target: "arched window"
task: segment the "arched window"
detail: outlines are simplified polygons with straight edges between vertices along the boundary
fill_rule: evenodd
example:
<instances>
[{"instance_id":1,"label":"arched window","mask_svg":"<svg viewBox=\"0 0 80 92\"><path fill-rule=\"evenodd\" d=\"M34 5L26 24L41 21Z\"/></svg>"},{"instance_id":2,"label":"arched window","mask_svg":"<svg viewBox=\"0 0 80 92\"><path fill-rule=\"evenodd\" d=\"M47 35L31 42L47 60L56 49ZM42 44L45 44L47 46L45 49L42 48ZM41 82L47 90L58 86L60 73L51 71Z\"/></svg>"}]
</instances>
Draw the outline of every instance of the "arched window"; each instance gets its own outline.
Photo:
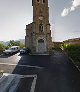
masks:
<instances>
[{"instance_id":1,"label":"arched window","mask_svg":"<svg viewBox=\"0 0 80 92\"><path fill-rule=\"evenodd\" d=\"M45 3L45 0L43 0L43 3Z\"/></svg>"},{"instance_id":2,"label":"arched window","mask_svg":"<svg viewBox=\"0 0 80 92\"><path fill-rule=\"evenodd\" d=\"M39 0L36 1L39 2Z\"/></svg>"},{"instance_id":3,"label":"arched window","mask_svg":"<svg viewBox=\"0 0 80 92\"><path fill-rule=\"evenodd\" d=\"M45 31L44 30L43 24L40 24L39 27L39 31L41 32Z\"/></svg>"}]
</instances>

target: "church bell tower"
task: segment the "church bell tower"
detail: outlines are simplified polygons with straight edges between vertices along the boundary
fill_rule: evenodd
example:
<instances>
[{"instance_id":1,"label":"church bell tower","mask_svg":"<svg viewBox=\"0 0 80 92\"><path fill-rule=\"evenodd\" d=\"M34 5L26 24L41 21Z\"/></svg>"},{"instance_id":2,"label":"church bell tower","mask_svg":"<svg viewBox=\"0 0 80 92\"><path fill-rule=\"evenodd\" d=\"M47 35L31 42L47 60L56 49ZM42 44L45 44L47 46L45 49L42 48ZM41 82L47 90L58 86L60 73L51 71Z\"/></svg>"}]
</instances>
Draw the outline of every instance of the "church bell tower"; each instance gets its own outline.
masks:
<instances>
[{"instance_id":1,"label":"church bell tower","mask_svg":"<svg viewBox=\"0 0 80 92\"><path fill-rule=\"evenodd\" d=\"M33 22L31 24L27 25L26 26L26 41L25 39L26 46L30 47L30 48L33 54L34 53L38 53L42 54L45 53L49 53L49 51L52 47L52 40L50 27L49 18L49 13L48 0L32 0L33 12Z\"/></svg>"}]
</instances>

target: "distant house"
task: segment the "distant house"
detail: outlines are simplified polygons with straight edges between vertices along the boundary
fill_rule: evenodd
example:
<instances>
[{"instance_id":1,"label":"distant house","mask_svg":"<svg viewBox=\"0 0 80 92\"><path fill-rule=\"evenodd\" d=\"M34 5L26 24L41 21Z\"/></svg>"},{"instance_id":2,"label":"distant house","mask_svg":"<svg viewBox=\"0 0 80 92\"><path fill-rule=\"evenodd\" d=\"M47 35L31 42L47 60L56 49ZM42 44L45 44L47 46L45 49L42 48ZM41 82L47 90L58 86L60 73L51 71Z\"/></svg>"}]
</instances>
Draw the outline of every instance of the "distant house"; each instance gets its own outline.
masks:
<instances>
[{"instance_id":1,"label":"distant house","mask_svg":"<svg viewBox=\"0 0 80 92\"><path fill-rule=\"evenodd\" d=\"M80 44L80 38L72 38L74 39L70 39L63 41L63 43L68 44Z\"/></svg>"},{"instance_id":2,"label":"distant house","mask_svg":"<svg viewBox=\"0 0 80 92\"><path fill-rule=\"evenodd\" d=\"M62 42L53 42L54 47L53 45L54 48L59 48L61 46Z\"/></svg>"}]
</instances>

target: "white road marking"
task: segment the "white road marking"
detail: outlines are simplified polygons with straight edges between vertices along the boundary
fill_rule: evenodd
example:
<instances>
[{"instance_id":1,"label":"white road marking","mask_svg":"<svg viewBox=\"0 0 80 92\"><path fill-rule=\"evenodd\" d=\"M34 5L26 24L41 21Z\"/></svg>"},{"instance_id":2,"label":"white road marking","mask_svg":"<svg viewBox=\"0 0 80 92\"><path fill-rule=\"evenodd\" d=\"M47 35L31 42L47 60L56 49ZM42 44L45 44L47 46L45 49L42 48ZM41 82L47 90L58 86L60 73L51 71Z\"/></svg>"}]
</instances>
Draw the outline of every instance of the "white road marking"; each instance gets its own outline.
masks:
<instances>
[{"instance_id":1,"label":"white road marking","mask_svg":"<svg viewBox=\"0 0 80 92\"><path fill-rule=\"evenodd\" d=\"M0 63L0 65L5 65L16 66L27 67L34 68L38 68L42 69L43 67L36 66L26 65L17 64L5 63Z\"/></svg>"},{"instance_id":2,"label":"white road marking","mask_svg":"<svg viewBox=\"0 0 80 92\"><path fill-rule=\"evenodd\" d=\"M15 74L3 73L3 76L9 76L10 75L15 76L19 78L31 77L36 77L37 75L36 74L32 75L23 75Z\"/></svg>"},{"instance_id":3,"label":"white road marking","mask_svg":"<svg viewBox=\"0 0 80 92\"><path fill-rule=\"evenodd\" d=\"M37 76L35 76L33 80L30 92L34 92L35 90L36 82L37 80Z\"/></svg>"},{"instance_id":4,"label":"white road marking","mask_svg":"<svg viewBox=\"0 0 80 92\"><path fill-rule=\"evenodd\" d=\"M3 73L3 77L1 78L0 79L0 89L1 91L0 92L6 92L8 90L10 92L16 92L17 88L19 87L19 83L21 78L29 77L33 77L34 78L31 86L30 92L34 92L35 90L36 83L37 79L37 75L36 74L34 75L25 75L13 74Z\"/></svg>"}]
</instances>

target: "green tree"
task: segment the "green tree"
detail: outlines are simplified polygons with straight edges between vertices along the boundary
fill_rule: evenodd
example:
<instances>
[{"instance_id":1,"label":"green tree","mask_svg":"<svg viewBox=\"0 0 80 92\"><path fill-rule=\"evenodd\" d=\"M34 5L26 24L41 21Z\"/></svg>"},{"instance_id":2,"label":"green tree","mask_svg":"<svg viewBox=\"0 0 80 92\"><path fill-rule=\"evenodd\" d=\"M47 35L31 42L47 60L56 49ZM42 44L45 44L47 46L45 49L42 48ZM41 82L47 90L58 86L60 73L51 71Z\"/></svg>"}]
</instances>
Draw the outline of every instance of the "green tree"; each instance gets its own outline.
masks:
<instances>
[{"instance_id":1,"label":"green tree","mask_svg":"<svg viewBox=\"0 0 80 92\"><path fill-rule=\"evenodd\" d=\"M15 41L15 46L20 46L20 41Z\"/></svg>"},{"instance_id":2,"label":"green tree","mask_svg":"<svg viewBox=\"0 0 80 92\"><path fill-rule=\"evenodd\" d=\"M3 51L5 48L4 44L0 43L0 53L3 52Z\"/></svg>"},{"instance_id":3,"label":"green tree","mask_svg":"<svg viewBox=\"0 0 80 92\"><path fill-rule=\"evenodd\" d=\"M25 44L24 43L20 43L20 48L24 48L25 46Z\"/></svg>"},{"instance_id":4,"label":"green tree","mask_svg":"<svg viewBox=\"0 0 80 92\"><path fill-rule=\"evenodd\" d=\"M20 44L20 42L18 41L10 40L10 41L7 47L9 48L13 46L19 46Z\"/></svg>"}]
</instances>

